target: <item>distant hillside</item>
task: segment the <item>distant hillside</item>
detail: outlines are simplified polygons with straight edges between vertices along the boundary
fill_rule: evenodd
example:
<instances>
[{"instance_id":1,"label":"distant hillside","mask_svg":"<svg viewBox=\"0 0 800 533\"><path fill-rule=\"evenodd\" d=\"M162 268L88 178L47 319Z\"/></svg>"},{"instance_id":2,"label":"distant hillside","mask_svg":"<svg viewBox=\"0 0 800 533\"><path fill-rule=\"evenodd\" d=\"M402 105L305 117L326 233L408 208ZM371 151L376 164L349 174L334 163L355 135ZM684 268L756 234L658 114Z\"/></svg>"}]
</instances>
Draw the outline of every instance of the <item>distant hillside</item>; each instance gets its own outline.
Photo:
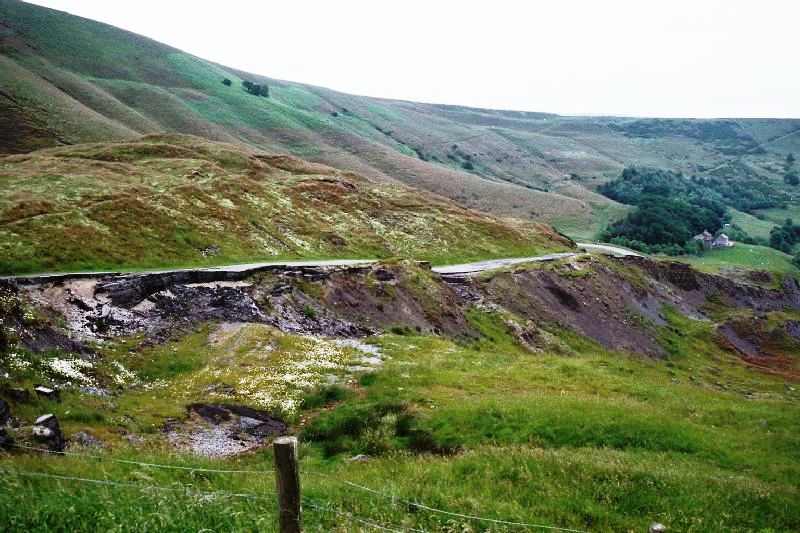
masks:
<instances>
[{"instance_id":1,"label":"distant hillside","mask_svg":"<svg viewBox=\"0 0 800 533\"><path fill-rule=\"evenodd\" d=\"M267 78L217 65L151 40L111 26L13 0L0 0L0 153L19 153L42 147L83 142L136 139L141 134L165 131L185 133L280 153L287 153L387 182L400 182L442 194L470 207L501 215L547 221L571 235L590 237L627 211L626 207L596 193L597 186L633 163L731 179L746 176L770 180L783 188L781 162L789 152L800 152L800 120L680 120L601 117L565 117L542 113L488 110L361 97L312 86ZM242 81L269 85L269 97L255 96L243 90ZM280 53L279 45L268 53Z\"/></svg>"},{"instance_id":2,"label":"distant hillside","mask_svg":"<svg viewBox=\"0 0 800 533\"><path fill-rule=\"evenodd\" d=\"M205 265L277 258L341 258L404 257L444 262L513 254L530 255L573 246L545 225L527 221L507 221L469 210L446 198L398 184L376 183L360 175L310 163L287 155L278 156L180 134L159 134L133 142L97 143L47 149L0 158L0 274L32 271L155 267L165 265Z\"/></svg>"}]
</instances>

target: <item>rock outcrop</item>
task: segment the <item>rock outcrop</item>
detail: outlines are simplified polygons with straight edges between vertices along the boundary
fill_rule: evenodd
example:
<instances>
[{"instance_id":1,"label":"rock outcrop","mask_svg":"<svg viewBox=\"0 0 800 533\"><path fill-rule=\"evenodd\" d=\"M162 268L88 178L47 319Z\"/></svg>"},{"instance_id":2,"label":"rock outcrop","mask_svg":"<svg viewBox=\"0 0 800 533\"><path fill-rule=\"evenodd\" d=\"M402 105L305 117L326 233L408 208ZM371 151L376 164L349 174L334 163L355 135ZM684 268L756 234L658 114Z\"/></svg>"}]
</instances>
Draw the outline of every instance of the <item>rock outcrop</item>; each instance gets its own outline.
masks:
<instances>
[{"instance_id":1,"label":"rock outcrop","mask_svg":"<svg viewBox=\"0 0 800 533\"><path fill-rule=\"evenodd\" d=\"M63 452L66 446L66 441L61 431L57 418L52 414L45 414L36 419L32 429L32 435L34 440L43 447L53 452Z\"/></svg>"}]
</instances>

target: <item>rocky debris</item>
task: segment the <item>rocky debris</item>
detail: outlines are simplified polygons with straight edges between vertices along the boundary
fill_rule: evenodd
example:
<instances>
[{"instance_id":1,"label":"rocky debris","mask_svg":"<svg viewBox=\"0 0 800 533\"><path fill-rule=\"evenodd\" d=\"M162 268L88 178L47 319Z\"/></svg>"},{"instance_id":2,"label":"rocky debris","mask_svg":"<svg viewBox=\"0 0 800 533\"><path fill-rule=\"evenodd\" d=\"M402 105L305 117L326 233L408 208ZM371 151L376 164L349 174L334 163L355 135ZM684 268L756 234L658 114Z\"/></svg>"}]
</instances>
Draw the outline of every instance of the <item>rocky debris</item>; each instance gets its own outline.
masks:
<instances>
[{"instance_id":1,"label":"rocky debris","mask_svg":"<svg viewBox=\"0 0 800 533\"><path fill-rule=\"evenodd\" d=\"M171 443L178 448L203 456L220 457L229 456L261 447L269 437L281 436L288 433L289 426L276 418L270 413L243 406L214 404L189 404L187 408L187 417L185 421L171 419L162 428Z\"/></svg>"},{"instance_id":2,"label":"rocky debris","mask_svg":"<svg viewBox=\"0 0 800 533\"><path fill-rule=\"evenodd\" d=\"M373 329L363 326L342 318L322 307L306 295L297 290L277 296L269 296L268 301L272 311L265 321L284 332L299 333L309 333L328 336L341 337L361 337L374 333Z\"/></svg>"},{"instance_id":3,"label":"rocky debris","mask_svg":"<svg viewBox=\"0 0 800 533\"><path fill-rule=\"evenodd\" d=\"M204 257L210 257L217 256L221 254L221 249L215 245L211 245L211 246L199 249L200 254Z\"/></svg>"},{"instance_id":4,"label":"rocky debris","mask_svg":"<svg viewBox=\"0 0 800 533\"><path fill-rule=\"evenodd\" d=\"M105 447L104 443L99 439L86 431L80 431L72 435L71 443L76 444L82 447L86 448L90 448L97 449Z\"/></svg>"},{"instance_id":5,"label":"rocky debris","mask_svg":"<svg viewBox=\"0 0 800 533\"><path fill-rule=\"evenodd\" d=\"M800 381L800 362L796 356L800 351L800 321L794 320L772 321L764 317L739 315L728 319L716 329L715 339L720 346L740 356L751 369L766 373L780 376L787 380Z\"/></svg>"},{"instance_id":6,"label":"rocky debris","mask_svg":"<svg viewBox=\"0 0 800 533\"><path fill-rule=\"evenodd\" d=\"M7 433L6 427L10 421L10 405L4 400L0 399L0 449L10 449L13 445L13 440Z\"/></svg>"},{"instance_id":7,"label":"rocky debris","mask_svg":"<svg viewBox=\"0 0 800 533\"><path fill-rule=\"evenodd\" d=\"M37 397L51 401L60 402L60 391L57 389L49 387L42 385L36 385L34 389Z\"/></svg>"},{"instance_id":8,"label":"rocky debris","mask_svg":"<svg viewBox=\"0 0 800 533\"><path fill-rule=\"evenodd\" d=\"M30 393L27 389L21 388L15 388L8 385L4 385L0 390L0 394L1 394L10 400L15 402L22 403L30 401L31 397Z\"/></svg>"},{"instance_id":9,"label":"rocky debris","mask_svg":"<svg viewBox=\"0 0 800 533\"><path fill-rule=\"evenodd\" d=\"M10 407L7 401L0 399L0 427L4 427L9 423L10 419Z\"/></svg>"},{"instance_id":10,"label":"rocky debris","mask_svg":"<svg viewBox=\"0 0 800 533\"><path fill-rule=\"evenodd\" d=\"M375 269L375 276L378 281L383 282L392 281L396 279L396 275L390 270L386 268L380 267Z\"/></svg>"},{"instance_id":11,"label":"rocky debris","mask_svg":"<svg viewBox=\"0 0 800 533\"><path fill-rule=\"evenodd\" d=\"M640 257L631 257L612 259L624 265L632 265L639 268L655 281L666 282L675 288L686 303L698 309L706 305L710 296L721 298L726 305L760 312L787 308L800 309L800 283L792 276L784 276L780 290L766 288L748 283L739 283L725 276L701 273L685 263L666 261L655 261Z\"/></svg>"},{"instance_id":12,"label":"rocky debris","mask_svg":"<svg viewBox=\"0 0 800 533\"><path fill-rule=\"evenodd\" d=\"M270 296L280 296L284 294L289 293L293 290L293 286L289 284L285 283L277 283L270 291Z\"/></svg>"},{"instance_id":13,"label":"rocky debris","mask_svg":"<svg viewBox=\"0 0 800 533\"><path fill-rule=\"evenodd\" d=\"M125 434L122 438L126 441L133 446L141 446L144 442L144 438L138 435L132 434Z\"/></svg>"},{"instance_id":14,"label":"rocky debris","mask_svg":"<svg viewBox=\"0 0 800 533\"><path fill-rule=\"evenodd\" d=\"M6 450L10 449L14 446L14 442L13 438L9 436L5 427L0 427L0 449Z\"/></svg>"},{"instance_id":15,"label":"rocky debris","mask_svg":"<svg viewBox=\"0 0 800 533\"><path fill-rule=\"evenodd\" d=\"M665 354L656 339L656 327L667 325L662 310L665 304L694 319L705 319L710 303L758 311L800 309L800 285L791 276L784 279L781 291L698 272L683 263L659 262L637 257L620 258L584 259L579 263L539 265L494 272L483 276L439 275L411 261L340 266L265 265L243 270L195 270L128 275L110 275L98 279L80 275L31 280L22 286L3 282L35 303L39 312L64 315L71 335L91 339L145 333L150 345L165 341L175 329L185 330L195 324L208 321L272 324L284 332L354 338L365 336L381 329L397 326L454 337L478 335L463 311L473 305L485 311L509 311L536 324L570 328L608 347L653 356ZM90 348L45 324L26 325L15 319L24 344L37 350L55 347L65 352L90 353ZM521 340L531 345L533 333L520 331Z\"/></svg>"},{"instance_id":16,"label":"rocky debris","mask_svg":"<svg viewBox=\"0 0 800 533\"><path fill-rule=\"evenodd\" d=\"M84 386L77 389L82 393L91 396L99 397L104 398L109 398L115 396L115 394L113 394L109 391L105 389L93 386Z\"/></svg>"},{"instance_id":17,"label":"rocky debris","mask_svg":"<svg viewBox=\"0 0 800 533\"><path fill-rule=\"evenodd\" d=\"M17 338L14 343L37 352L52 348L56 348L64 352L69 352L81 354L92 354L93 350L87 345L73 339L44 319L52 315L52 307L48 298L42 298L37 301L29 302L29 294L13 280L0 279L0 295L7 303L0 312L0 322L4 325L0 329L0 350L4 350L9 347L9 340L6 336L5 331L14 331ZM33 303L41 316L30 317L28 303Z\"/></svg>"},{"instance_id":18,"label":"rocky debris","mask_svg":"<svg viewBox=\"0 0 800 533\"><path fill-rule=\"evenodd\" d=\"M36 419L32 429L32 433L34 440L46 447L48 450L56 452L63 452L66 446L66 442L61 431L57 418L52 414L45 414Z\"/></svg>"}]
</instances>

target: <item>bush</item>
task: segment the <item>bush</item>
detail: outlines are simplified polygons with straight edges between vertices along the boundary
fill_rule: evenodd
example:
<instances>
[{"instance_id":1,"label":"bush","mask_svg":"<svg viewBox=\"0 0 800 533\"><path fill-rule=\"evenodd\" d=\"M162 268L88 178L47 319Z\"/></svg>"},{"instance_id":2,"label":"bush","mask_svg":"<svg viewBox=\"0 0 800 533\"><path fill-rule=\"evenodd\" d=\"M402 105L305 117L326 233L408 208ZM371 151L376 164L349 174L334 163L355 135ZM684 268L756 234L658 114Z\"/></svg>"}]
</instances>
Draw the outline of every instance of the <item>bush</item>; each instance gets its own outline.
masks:
<instances>
[{"instance_id":1,"label":"bush","mask_svg":"<svg viewBox=\"0 0 800 533\"><path fill-rule=\"evenodd\" d=\"M231 86L232 84L231 80L227 78L224 78L222 81L223 84L227 86Z\"/></svg>"},{"instance_id":2,"label":"bush","mask_svg":"<svg viewBox=\"0 0 800 533\"><path fill-rule=\"evenodd\" d=\"M246 91L250 94L257 96L269 97L269 90L268 85L265 84L263 85L252 82L248 80L243 80L242 85L245 91Z\"/></svg>"},{"instance_id":3,"label":"bush","mask_svg":"<svg viewBox=\"0 0 800 533\"><path fill-rule=\"evenodd\" d=\"M302 310L303 315L307 318L312 320L316 319L317 315L317 313L315 309L309 305L305 305Z\"/></svg>"},{"instance_id":4,"label":"bush","mask_svg":"<svg viewBox=\"0 0 800 533\"><path fill-rule=\"evenodd\" d=\"M342 401L352 397L354 393L350 390L336 385L324 385L311 390L302 397L302 405L304 409L312 409L336 402Z\"/></svg>"}]
</instances>

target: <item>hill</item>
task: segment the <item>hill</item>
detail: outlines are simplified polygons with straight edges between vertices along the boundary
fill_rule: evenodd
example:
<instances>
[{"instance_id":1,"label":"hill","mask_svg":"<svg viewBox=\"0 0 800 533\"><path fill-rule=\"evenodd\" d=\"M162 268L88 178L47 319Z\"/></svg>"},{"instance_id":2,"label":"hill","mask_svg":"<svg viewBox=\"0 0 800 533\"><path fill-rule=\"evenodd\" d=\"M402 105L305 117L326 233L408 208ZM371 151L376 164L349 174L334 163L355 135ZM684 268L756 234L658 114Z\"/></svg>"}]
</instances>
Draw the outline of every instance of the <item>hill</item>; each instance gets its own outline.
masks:
<instances>
[{"instance_id":1,"label":"hill","mask_svg":"<svg viewBox=\"0 0 800 533\"><path fill-rule=\"evenodd\" d=\"M159 134L129 142L95 143L46 149L0 158L0 274L47 270L87 270L232 263L267 259L407 257L442 262L458 262L473 258L528 255L571 247L572 243L545 225L527 221L510 221L472 211L438 195L392 183L377 183L359 175L281 155L270 155L247 148L179 134Z\"/></svg>"},{"instance_id":2,"label":"hill","mask_svg":"<svg viewBox=\"0 0 800 533\"><path fill-rule=\"evenodd\" d=\"M404 183L446 196L470 207L500 215L546 221L574 236L591 237L629 209L596 193L596 187L628 165L639 164L734 180L744 177L764 179L783 187L781 162L789 152L800 152L800 122L793 120L701 120L600 117L565 117L544 113L490 110L362 97L238 71L197 58L161 43L100 23L13 0L0 0L0 143L0 152L15 153L58 144L134 139L143 134L163 131L185 133L273 152L289 153L304 159L354 171L380 181ZM269 97L254 96L243 90L242 81L269 85Z\"/></svg>"}]
</instances>

